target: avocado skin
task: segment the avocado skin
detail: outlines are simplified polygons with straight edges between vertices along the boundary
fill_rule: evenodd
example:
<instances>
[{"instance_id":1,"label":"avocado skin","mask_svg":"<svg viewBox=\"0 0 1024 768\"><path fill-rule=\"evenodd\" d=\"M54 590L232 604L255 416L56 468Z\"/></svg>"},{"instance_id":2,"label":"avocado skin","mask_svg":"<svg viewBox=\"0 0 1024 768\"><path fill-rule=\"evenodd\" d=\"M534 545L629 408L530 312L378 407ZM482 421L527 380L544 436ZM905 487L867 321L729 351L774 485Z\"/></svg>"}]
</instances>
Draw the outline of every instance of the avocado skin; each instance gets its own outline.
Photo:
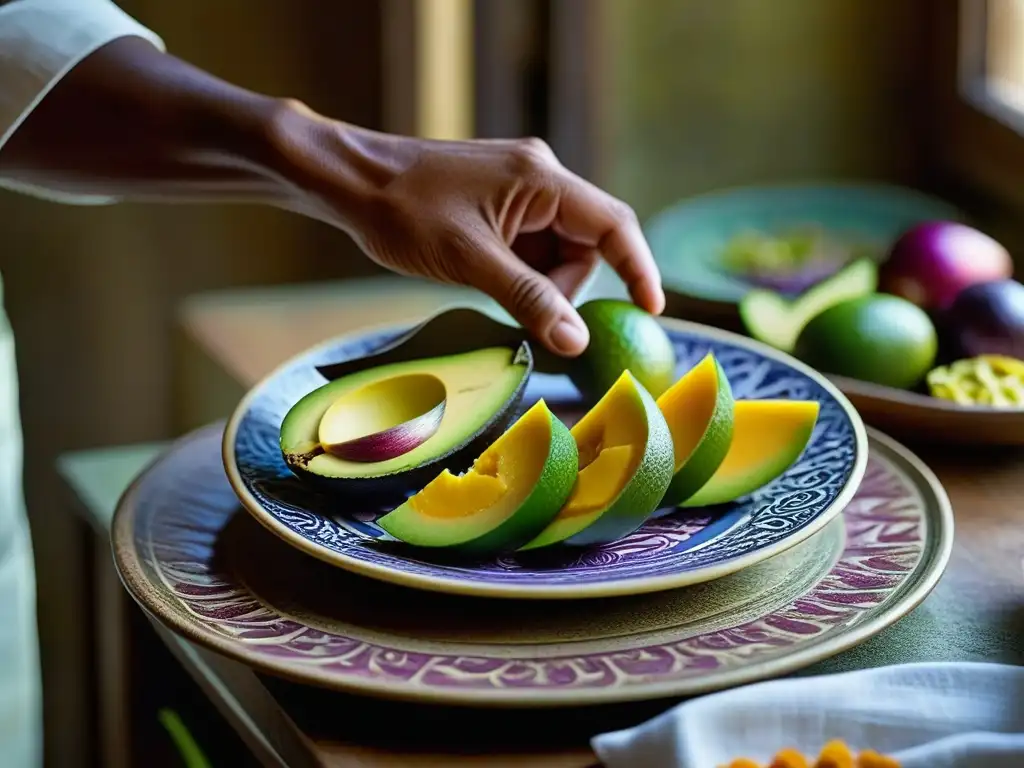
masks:
<instances>
[{"instance_id":1,"label":"avocado skin","mask_svg":"<svg viewBox=\"0 0 1024 768\"><path fill-rule=\"evenodd\" d=\"M523 397L533 369L533 354L529 344L524 341L509 346L517 350L516 358L524 365L525 370L518 385L502 409L477 432L469 436L450 451L418 466L390 475L342 478L326 477L305 469L301 457L281 451L289 470L305 483L326 493L342 496L356 503L390 508L403 502L411 492L418 492L446 468L453 473L465 472L480 454L520 417ZM362 365L347 366L344 375L394 362L441 355L426 352L405 357L397 355L391 360L381 360L382 354L351 361Z\"/></svg>"},{"instance_id":2,"label":"avocado skin","mask_svg":"<svg viewBox=\"0 0 1024 768\"><path fill-rule=\"evenodd\" d=\"M475 349L504 346L515 349L525 342L531 345L529 351L533 368L536 372L553 374L566 373L571 362L550 352L542 345L532 346L534 341L523 328L506 325L474 309L461 307L445 310L406 331L382 349L370 355L345 361L317 366L317 370L328 382L368 368L423 358L448 356L467 352Z\"/></svg>"},{"instance_id":3,"label":"avocado skin","mask_svg":"<svg viewBox=\"0 0 1024 768\"><path fill-rule=\"evenodd\" d=\"M635 473L616 499L592 522L580 531L564 540L564 545L586 547L607 544L626 537L641 527L656 509L669 487L674 473L674 454L671 433L664 417L650 393L633 377L635 387L648 418L649 434L644 453Z\"/></svg>"}]
</instances>

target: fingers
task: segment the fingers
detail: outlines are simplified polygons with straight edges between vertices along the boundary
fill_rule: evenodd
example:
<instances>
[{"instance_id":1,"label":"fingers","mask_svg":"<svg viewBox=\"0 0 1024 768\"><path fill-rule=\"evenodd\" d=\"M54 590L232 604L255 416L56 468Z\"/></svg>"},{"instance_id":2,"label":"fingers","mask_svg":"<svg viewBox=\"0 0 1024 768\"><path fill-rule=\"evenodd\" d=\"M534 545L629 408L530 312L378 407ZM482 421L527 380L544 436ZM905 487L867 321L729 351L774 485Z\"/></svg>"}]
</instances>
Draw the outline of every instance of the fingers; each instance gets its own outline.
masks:
<instances>
[{"instance_id":1,"label":"fingers","mask_svg":"<svg viewBox=\"0 0 1024 768\"><path fill-rule=\"evenodd\" d=\"M659 271L636 216L630 207L581 178L566 172L560 175L563 186L558 212L552 225L560 236L579 244L596 248L625 283L634 302L653 314L658 314L664 309L665 299Z\"/></svg>"},{"instance_id":2,"label":"fingers","mask_svg":"<svg viewBox=\"0 0 1024 768\"><path fill-rule=\"evenodd\" d=\"M479 252L471 260L469 283L493 297L535 338L556 354L574 358L584 351L589 341L589 333L585 324L561 289L564 286L577 289L586 278L586 261L582 260L579 264L565 264L555 270L558 283L539 273L523 262L496 237L493 242L479 243Z\"/></svg>"},{"instance_id":3,"label":"fingers","mask_svg":"<svg viewBox=\"0 0 1024 768\"><path fill-rule=\"evenodd\" d=\"M546 274L559 291L571 301L575 299L579 292L596 270L600 257L597 250L569 243L567 248L563 248L563 253L568 250L572 251L571 255L566 254L563 262L547 270Z\"/></svg>"}]
</instances>

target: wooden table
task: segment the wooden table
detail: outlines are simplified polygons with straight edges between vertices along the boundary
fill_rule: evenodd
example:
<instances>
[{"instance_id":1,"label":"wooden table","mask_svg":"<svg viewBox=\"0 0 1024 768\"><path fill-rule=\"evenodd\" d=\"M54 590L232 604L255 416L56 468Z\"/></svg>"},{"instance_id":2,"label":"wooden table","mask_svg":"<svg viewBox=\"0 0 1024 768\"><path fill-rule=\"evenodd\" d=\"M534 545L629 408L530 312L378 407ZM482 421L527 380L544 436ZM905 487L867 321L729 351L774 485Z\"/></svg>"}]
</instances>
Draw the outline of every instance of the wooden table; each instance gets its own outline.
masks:
<instances>
[{"instance_id":1,"label":"wooden table","mask_svg":"<svg viewBox=\"0 0 1024 768\"><path fill-rule=\"evenodd\" d=\"M596 763L587 745L591 734L635 724L673 705L672 701L561 712L487 712L372 701L299 686L253 673L250 669L192 645L157 627L158 633L264 766L519 766L582 767ZM979 450L947 452L932 446L916 448L942 480L952 499L956 520L956 543L947 573L933 594L907 618L857 648L799 673L816 674L913 661L979 660L1018 663L1024 660L1024 452ZM313 343L364 326L418 319L451 302L481 302L471 293L392 278L325 286L287 288L195 298L182 310L181 413L183 429L225 416L243 392L280 362ZM66 456L61 468L102 535L121 490L161 446L140 446ZM112 573L108 552L101 551L97 566L105 573L98 612L116 623L127 599ZM124 712L116 706L116 643L98 662L106 665L101 690L109 704L107 730L116 734ZM480 742L480 725L501 726L501 741ZM611 294L598 282L591 294Z\"/></svg>"}]
</instances>

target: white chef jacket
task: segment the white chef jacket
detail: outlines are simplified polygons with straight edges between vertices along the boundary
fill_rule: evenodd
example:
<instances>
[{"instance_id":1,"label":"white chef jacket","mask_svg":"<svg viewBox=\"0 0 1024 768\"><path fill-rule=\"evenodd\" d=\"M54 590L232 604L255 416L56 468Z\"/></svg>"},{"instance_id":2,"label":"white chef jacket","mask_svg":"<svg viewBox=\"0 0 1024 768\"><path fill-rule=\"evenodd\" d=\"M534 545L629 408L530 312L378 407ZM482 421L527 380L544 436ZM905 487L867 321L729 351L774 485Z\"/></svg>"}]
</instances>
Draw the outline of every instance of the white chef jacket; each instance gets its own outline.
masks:
<instances>
[{"instance_id":1,"label":"white chef jacket","mask_svg":"<svg viewBox=\"0 0 1024 768\"><path fill-rule=\"evenodd\" d=\"M13 337L5 315L0 308L0 764L6 768L36 768L42 765L42 709L36 621L33 559L21 487L22 446ZM81 60L105 44L124 36L140 36L163 50L163 41L107 0L16 0L0 3L0 150L54 85ZM109 197L74 196L25 185L0 177L1 187L70 204L100 204L117 202Z\"/></svg>"}]
</instances>

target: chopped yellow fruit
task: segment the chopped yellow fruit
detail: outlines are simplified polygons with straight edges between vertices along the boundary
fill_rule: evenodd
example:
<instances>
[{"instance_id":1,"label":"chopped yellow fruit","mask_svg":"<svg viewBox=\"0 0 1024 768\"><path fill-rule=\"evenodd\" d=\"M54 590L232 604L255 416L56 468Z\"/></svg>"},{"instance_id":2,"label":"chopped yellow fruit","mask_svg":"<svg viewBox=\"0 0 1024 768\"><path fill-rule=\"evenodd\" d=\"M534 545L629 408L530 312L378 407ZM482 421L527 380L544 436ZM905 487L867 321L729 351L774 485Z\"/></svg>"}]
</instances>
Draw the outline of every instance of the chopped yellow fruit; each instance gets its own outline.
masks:
<instances>
[{"instance_id":1,"label":"chopped yellow fruit","mask_svg":"<svg viewBox=\"0 0 1024 768\"><path fill-rule=\"evenodd\" d=\"M844 742L836 740L829 743L824 747L813 768L900 768L899 762L872 750L862 751L856 759ZM784 749L777 753L771 763L765 768L810 768L811 762L798 751L793 749ZM758 763L747 758L738 758L727 766L721 766L718 768L762 768Z\"/></svg>"},{"instance_id":2,"label":"chopped yellow fruit","mask_svg":"<svg viewBox=\"0 0 1024 768\"><path fill-rule=\"evenodd\" d=\"M799 751L792 749L784 749L777 754L768 768L809 768L809 762Z\"/></svg>"},{"instance_id":3,"label":"chopped yellow fruit","mask_svg":"<svg viewBox=\"0 0 1024 768\"><path fill-rule=\"evenodd\" d=\"M472 470L460 476L454 476L446 469L411 499L410 503L418 513L435 517L458 517L472 515L491 507L506 493L507 487L502 478L491 474L482 474Z\"/></svg>"},{"instance_id":4,"label":"chopped yellow fruit","mask_svg":"<svg viewBox=\"0 0 1024 768\"><path fill-rule=\"evenodd\" d=\"M603 449L593 461L579 472L571 495L561 513L561 517L573 517L604 508L621 491L633 472L633 446L620 445Z\"/></svg>"},{"instance_id":5,"label":"chopped yellow fruit","mask_svg":"<svg viewBox=\"0 0 1024 768\"><path fill-rule=\"evenodd\" d=\"M822 750L815 765L815 768L857 768L854 755L844 742L836 740L828 743Z\"/></svg>"},{"instance_id":6,"label":"chopped yellow fruit","mask_svg":"<svg viewBox=\"0 0 1024 768\"><path fill-rule=\"evenodd\" d=\"M927 382L932 396L965 405L999 406L1004 407L1024 407L1024 361L1000 355L982 355L974 358L959 360L947 366L935 368L927 374Z\"/></svg>"}]
</instances>

